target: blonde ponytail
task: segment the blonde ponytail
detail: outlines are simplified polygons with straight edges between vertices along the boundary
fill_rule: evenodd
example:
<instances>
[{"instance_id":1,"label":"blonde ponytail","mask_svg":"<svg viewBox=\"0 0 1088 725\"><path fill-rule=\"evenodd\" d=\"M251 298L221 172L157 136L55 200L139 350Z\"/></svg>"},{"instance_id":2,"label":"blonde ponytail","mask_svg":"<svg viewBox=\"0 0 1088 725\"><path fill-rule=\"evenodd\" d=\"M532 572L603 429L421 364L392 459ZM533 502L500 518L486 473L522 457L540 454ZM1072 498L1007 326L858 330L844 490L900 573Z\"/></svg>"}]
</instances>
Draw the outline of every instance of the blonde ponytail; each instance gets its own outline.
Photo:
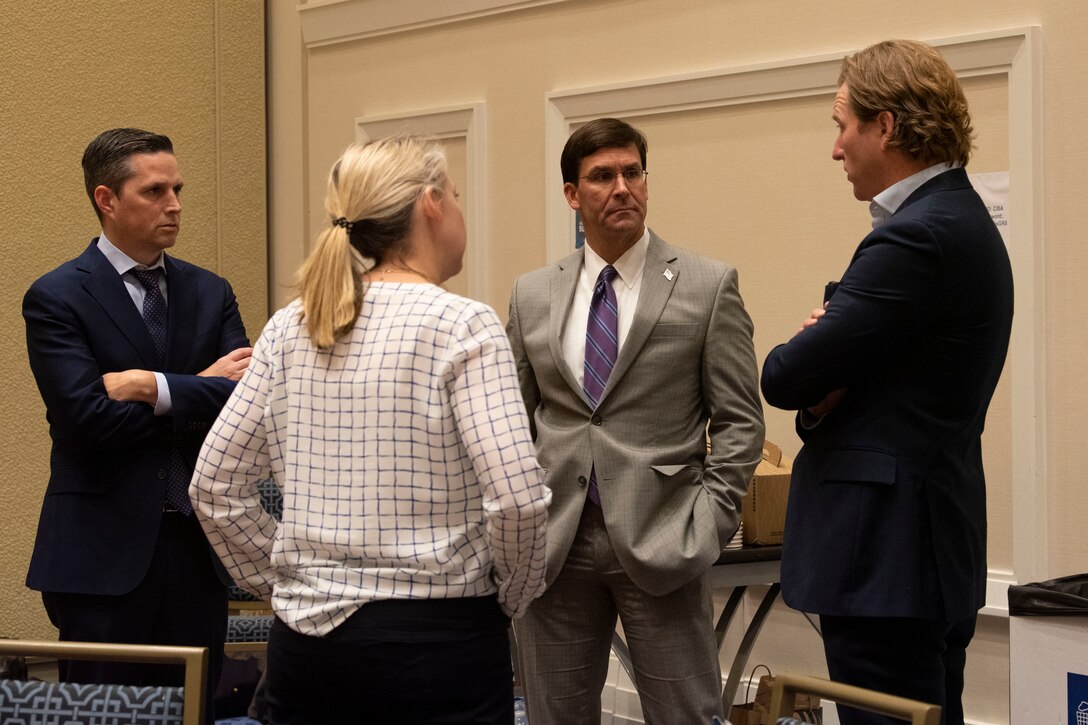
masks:
<instances>
[{"instance_id":1,"label":"blonde ponytail","mask_svg":"<svg viewBox=\"0 0 1088 725\"><path fill-rule=\"evenodd\" d=\"M361 275L365 270L350 248L347 230L337 226L333 226L319 234L317 245L299 270L299 287L304 319L311 340L318 349L329 349L352 328L361 310L363 292Z\"/></svg>"},{"instance_id":2,"label":"blonde ponytail","mask_svg":"<svg viewBox=\"0 0 1088 725\"><path fill-rule=\"evenodd\" d=\"M362 145L352 144L334 165L328 180L325 206L333 223L319 234L315 247L299 270L298 279L302 316L313 344L320 349L328 350L352 329L361 312L364 288L362 277L368 267L367 260L377 264L404 242L410 231L414 207L421 193L428 188L442 188L447 178L445 155L439 145L411 136L394 136Z\"/></svg>"}]
</instances>

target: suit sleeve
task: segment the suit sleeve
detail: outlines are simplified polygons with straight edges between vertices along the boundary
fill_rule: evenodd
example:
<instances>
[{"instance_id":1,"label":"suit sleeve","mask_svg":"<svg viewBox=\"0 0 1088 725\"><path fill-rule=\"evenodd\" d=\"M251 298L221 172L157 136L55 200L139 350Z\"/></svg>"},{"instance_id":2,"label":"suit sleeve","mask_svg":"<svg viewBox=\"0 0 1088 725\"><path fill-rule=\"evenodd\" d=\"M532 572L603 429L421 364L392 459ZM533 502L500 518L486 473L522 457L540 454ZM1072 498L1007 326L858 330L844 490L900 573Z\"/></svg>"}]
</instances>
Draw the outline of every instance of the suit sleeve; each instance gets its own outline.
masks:
<instances>
[{"instance_id":1,"label":"suit sleeve","mask_svg":"<svg viewBox=\"0 0 1088 725\"><path fill-rule=\"evenodd\" d=\"M708 433L712 448L705 462L703 485L717 505L716 519L720 544L724 547L738 527L742 499L746 493L756 466L761 458L765 427L758 389L758 376L753 343L753 325L740 297L736 271L730 267L720 282L709 323L702 367L702 385L709 416Z\"/></svg>"},{"instance_id":2,"label":"suit sleeve","mask_svg":"<svg viewBox=\"0 0 1088 725\"><path fill-rule=\"evenodd\" d=\"M941 257L939 245L929 228L917 220L880 226L860 246L824 314L818 322L772 350L764 363L761 386L768 404L787 410L799 410L817 405L830 392L853 385L874 369L897 357L929 326L934 302L941 294L938 284Z\"/></svg>"},{"instance_id":3,"label":"suit sleeve","mask_svg":"<svg viewBox=\"0 0 1088 725\"><path fill-rule=\"evenodd\" d=\"M235 387L235 382L225 377L206 376L165 372L165 376L169 385L173 408L171 414L176 431L206 431L216 417ZM218 337L215 356L200 363L203 369L231 351L249 344L233 290L225 279L216 276L215 281L222 286L212 298L220 300L215 312L219 322L215 327Z\"/></svg>"},{"instance_id":4,"label":"suit sleeve","mask_svg":"<svg viewBox=\"0 0 1088 725\"><path fill-rule=\"evenodd\" d=\"M86 449L111 450L130 448L143 442L157 441L162 434L151 407L143 403L113 401L108 396L102 380L102 372L80 321L66 299L52 293L42 283L35 283L24 296L23 305L29 362L48 413L51 426L71 444L77 444Z\"/></svg>"}]
</instances>

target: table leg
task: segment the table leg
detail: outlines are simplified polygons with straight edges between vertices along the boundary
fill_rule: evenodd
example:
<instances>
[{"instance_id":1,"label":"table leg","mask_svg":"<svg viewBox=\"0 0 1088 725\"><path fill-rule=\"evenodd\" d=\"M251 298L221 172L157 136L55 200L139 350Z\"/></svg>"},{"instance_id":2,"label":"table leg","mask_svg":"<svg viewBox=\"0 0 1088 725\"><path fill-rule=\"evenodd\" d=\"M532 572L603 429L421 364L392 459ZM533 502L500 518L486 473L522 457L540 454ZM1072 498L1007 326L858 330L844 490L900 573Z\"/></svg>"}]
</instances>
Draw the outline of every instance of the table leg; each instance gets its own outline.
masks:
<instances>
[{"instance_id":1,"label":"table leg","mask_svg":"<svg viewBox=\"0 0 1088 725\"><path fill-rule=\"evenodd\" d=\"M745 669L756 639L780 590L780 584L775 583L770 586L746 630L737 653L734 659L723 691L722 700L724 712L728 714L732 707L739 684Z\"/></svg>"},{"instance_id":2,"label":"table leg","mask_svg":"<svg viewBox=\"0 0 1088 725\"><path fill-rule=\"evenodd\" d=\"M617 632L613 632L612 645L612 649L621 665L624 669L633 684L635 681L630 654L627 645Z\"/></svg>"}]
</instances>

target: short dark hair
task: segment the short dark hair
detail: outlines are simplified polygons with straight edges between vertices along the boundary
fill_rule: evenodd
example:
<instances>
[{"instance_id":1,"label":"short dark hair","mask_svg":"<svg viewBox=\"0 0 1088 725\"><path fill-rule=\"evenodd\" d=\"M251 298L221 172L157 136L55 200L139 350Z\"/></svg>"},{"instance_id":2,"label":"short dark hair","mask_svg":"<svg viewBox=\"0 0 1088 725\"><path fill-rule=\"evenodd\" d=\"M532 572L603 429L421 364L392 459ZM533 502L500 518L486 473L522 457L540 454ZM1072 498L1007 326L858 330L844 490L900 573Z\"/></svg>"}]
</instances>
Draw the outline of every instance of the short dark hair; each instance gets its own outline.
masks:
<instances>
[{"instance_id":1,"label":"short dark hair","mask_svg":"<svg viewBox=\"0 0 1088 725\"><path fill-rule=\"evenodd\" d=\"M104 132L92 140L85 150L82 161L86 191L97 216L101 220L102 214L94 198L94 190L99 186L105 186L119 196L123 185L132 174L131 156L135 154L150 154L163 152L173 154L172 141L166 136L132 128L116 128Z\"/></svg>"},{"instance_id":2,"label":"short dark hair","mask_svg":"<svg viewBox=\"0 0 1088 725\"><path fill-rule=\"evenodd\" d=\"M564 183L577 184L581 160L604 148L619 148L635 145L638 150L643 170L647 165L647 141L643 134L635 128L623 121L613 118L601 118L590 121L578 129L568 138L561 156L561 170Z\"/></svg>"}]
</instances>

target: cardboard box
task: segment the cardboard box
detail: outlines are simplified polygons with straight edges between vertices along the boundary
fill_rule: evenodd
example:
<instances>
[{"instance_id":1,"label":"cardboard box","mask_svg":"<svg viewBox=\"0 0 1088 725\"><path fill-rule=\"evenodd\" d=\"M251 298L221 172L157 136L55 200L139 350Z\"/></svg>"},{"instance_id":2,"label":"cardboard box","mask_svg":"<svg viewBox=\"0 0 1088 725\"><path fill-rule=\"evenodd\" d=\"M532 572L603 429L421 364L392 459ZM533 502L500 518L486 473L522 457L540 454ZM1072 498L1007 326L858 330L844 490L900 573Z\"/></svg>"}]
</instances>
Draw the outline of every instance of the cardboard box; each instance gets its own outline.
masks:
<instances>
[{"instance_id":1,"label":"cardboard box","mask_svg":"<svg viewBox=\"0 0 1088 725\"><path fill-rule=\"evenodd\" d=\"M765 441L762 458L757 467L748 492L742 504L743 540L744 545L776 545L782 543L784 530L792 466L792 461L783 455L778 447L770 441Z\"/></svg>"}]
</instances>

